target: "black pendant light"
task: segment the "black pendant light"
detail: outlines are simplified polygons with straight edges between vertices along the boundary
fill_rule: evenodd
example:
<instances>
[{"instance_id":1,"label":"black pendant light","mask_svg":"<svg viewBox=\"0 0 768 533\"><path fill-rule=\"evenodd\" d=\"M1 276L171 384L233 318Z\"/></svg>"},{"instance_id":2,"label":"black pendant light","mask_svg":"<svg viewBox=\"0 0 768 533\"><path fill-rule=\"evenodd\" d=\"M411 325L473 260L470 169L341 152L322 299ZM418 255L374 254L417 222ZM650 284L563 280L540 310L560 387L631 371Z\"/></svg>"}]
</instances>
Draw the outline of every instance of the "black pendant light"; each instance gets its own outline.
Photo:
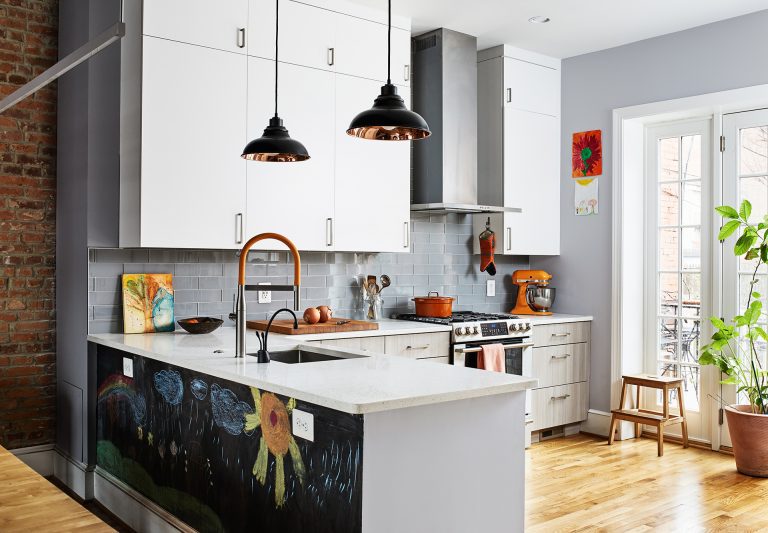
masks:
<instances>
[{"instance_id":1,"label":"black pendant light","mask_svg":"<svg viewBox=\"0 0 768 533\"><path fill-rule=\"evenodd\" d=\"M381 89L381 93L375 100L372 108L358 114L352 121L347 131L348 135L365 139L378 140L417 140L427 138L431 133L428 124L419 114L412 111L407 108L403 99L398 95L396 86L391 83L391 0L388 0L388 72L387 83Z\"/></svg>"},{"instance_id":2,"label":"black pendant light","mask_svg":"<svg viewBox=\"0 0 768 533\"><path fill-rule=\"evenodd\" d=\"M275 0L276 5L275 22L275 115L270 120L261 137L249 142L242 153L241 157L248 160L267 162L291 162L304 161L310 159L308 152L302 143L297 140L291 138L281 119L278 115L278 60L279 0Z\"/></svg>"}]
</instances>

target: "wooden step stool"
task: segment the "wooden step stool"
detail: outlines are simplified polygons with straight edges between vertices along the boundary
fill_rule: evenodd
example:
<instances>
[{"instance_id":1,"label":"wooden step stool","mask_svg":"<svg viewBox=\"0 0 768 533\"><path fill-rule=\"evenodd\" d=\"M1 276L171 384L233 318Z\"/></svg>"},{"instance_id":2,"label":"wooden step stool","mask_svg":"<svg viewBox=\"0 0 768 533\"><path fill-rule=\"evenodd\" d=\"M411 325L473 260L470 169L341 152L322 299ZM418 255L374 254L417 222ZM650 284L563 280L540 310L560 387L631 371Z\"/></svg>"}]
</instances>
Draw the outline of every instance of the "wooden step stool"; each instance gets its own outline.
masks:
<instances>
[{"instance_id":1,"label":"wooden step stool","mask_svg":"<svg viewBox=\"0 0 768 533\"><path fill-rule=\"evenodd\" d=\"M608 445L613 443L615 431L619 420L625 420L635 423L635 431L636 437L640 437L640 425L643 424L657 427L658 456L663 456L663 438L665 425L680 423L682 427L683 448L688 448L688 435L684 404L683 378L658 376L654 375L624 375L619 409L612 410L612 414ZM639 409L642 387L658 389L663 390L663 412ZM637 409L624 409L629 385L634 385L637 390ZM669 391L677 389L679 416L669 416Z\"/></svg>"}]
</instances>

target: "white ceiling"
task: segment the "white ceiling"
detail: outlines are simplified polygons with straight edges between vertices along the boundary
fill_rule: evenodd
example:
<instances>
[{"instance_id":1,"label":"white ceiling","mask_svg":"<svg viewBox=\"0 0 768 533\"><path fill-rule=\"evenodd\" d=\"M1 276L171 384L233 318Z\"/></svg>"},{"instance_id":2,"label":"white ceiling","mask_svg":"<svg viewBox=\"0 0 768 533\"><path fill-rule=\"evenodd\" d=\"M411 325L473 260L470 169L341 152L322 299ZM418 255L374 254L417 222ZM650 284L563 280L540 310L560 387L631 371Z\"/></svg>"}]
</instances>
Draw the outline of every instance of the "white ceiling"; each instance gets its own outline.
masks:
<instances>
[{"instance_id":1,"label":"white ceiling","mask_svg":"<svg viewBox=\"0 0 768 533\"><path fill-rule=\"evenodd\" d=\"M508 44L555 57L563 58L604 49L733 17L768 8L768 0L515 0L393 0L393 13L412 17L414 33L442 27L477 36L479 49L501 44ZM528 17L543 15L551 18L551 22L544 24L529 24ZM386 0L353 0L374 7L386 7Z\"/></svg>"}]
</instances>

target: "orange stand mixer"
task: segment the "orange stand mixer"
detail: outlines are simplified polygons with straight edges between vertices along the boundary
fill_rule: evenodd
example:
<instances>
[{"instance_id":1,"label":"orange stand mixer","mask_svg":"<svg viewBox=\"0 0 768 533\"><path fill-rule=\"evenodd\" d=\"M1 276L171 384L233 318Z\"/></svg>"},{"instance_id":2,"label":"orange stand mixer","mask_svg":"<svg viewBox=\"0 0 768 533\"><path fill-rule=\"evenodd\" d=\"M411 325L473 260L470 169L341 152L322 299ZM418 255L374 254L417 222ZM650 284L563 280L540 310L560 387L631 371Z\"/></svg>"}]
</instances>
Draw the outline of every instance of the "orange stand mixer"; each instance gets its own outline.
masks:
<instances>
[{"instance_id":1,"label":"orange stand mixer","mask_svg":"<svg viewBox=\"0 0 768 533\"><path fill-rule=\"evenodd\" d=\"M552 315L549 309L554 301L555 289L548 286L551 279L552 275L542 270L518 270L513 272L512 277L513 284L518 286L518 293L515 306L510 312L511 314L522 315Z\"/></svg>"}]
</instances>

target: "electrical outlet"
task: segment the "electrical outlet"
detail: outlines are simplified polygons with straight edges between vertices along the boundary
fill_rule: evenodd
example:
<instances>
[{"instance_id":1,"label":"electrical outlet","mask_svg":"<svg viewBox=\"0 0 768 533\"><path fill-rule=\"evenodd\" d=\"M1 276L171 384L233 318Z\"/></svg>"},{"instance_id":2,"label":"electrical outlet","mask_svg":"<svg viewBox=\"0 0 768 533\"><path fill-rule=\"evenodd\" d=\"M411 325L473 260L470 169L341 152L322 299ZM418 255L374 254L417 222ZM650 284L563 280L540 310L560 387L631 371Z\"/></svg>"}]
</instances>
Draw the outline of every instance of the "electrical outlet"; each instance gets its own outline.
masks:
<instances>
[{"instance_id":1,"label":"electrical outlet","mask_svg":"<svg viewBox=\"0 0 768 533\"><path fill-rule=\"evenodd\" d=\"M124 376L131 378L135 377L134 376L133 369L133 359L125 357L123 359L123 372Z\"/></svg>"},{"instance_id":2,"label":"electrical outlet","mask_svg":"<svg viewBox=\"0 0 768 533\"><path fill-rule=\"evenodd\" d=\"M310 441L314 441L314 418L313 414L294 408L292 411L292 430L294 435Z\"/></svg>"},{"instance_id":3,"label":"electrical outlet","mask_svg":"<svg viewBox=\"0 0 768 533\"><path fill-rule=\"evenodd\" d=\"M263 304L272 302L271 291L265 290L258 290L258 303ZM259 285L271 285L271 283L267 282L265 283L259 283Z\"/></svg>"},{"instance_id":4,"label":"electrical outlet","mask_svg":"<svg viewBox=\"0 0 768 533\"><path fill-rule=\"evenodd\" d=\"M486 285L486 295L490 297L495 296L496 293L495 280L487 280Z\"/></svg>"}]
</instances>

